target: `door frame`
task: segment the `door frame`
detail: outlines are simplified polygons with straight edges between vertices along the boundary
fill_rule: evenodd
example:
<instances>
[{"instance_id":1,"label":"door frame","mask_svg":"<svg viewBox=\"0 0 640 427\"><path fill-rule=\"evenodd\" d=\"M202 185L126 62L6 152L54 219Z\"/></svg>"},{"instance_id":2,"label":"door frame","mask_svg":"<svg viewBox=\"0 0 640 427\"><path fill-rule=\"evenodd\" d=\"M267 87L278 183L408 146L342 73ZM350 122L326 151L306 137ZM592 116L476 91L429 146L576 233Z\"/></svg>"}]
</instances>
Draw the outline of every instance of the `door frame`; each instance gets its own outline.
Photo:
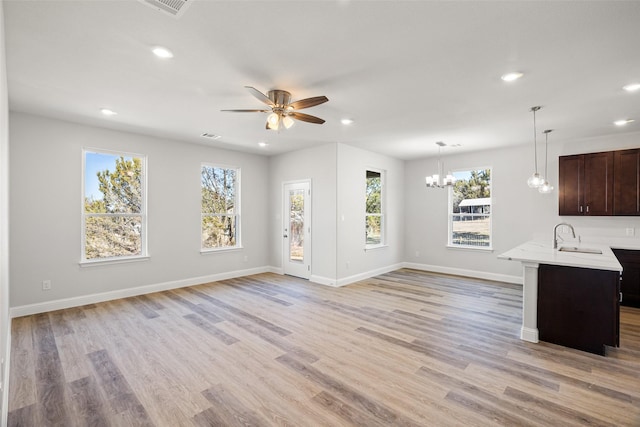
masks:
<instances>
[{"instance_id":1,"label":"door frame","mask_svg":"<svg viewBox=\"0 0 640 427\"><path fill-rule=\"evenodd\" d=\"M303 274L292 274L291 271L287 272L287 263L289 252L288 239L282 238L281 257L282 255L282 270L283 274L287 274L306 279L310 279L312 267L312 219L312 179L302 179L300 180L283 181L281 190L282 198L282 220L280 226L281 227L279 236L283 236L286 228L288 230L289 213L287 209L288 203L288 197L287 188L289 185L302 184L306 184L308 192L305 196L305 204L304 209L305 225L303 263L306 267Z\"/></svg>"}]
</instances>

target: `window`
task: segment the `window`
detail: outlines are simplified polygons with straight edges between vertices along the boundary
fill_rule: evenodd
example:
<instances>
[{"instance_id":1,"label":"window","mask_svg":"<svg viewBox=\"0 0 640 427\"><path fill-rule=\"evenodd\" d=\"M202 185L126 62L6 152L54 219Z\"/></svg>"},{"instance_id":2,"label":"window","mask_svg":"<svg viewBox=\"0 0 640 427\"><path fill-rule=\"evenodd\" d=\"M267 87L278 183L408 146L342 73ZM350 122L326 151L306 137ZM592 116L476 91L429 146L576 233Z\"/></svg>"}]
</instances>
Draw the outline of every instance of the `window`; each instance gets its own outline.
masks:
<instances>
[{"instance_id":1,"label":"window","mask_svg":"<svg viewBox=\"0 0 640 427\"><path fill-rule=\"evenodd\" d=\"M366 201L365 224L365 237L366 247L369 248L384 245L384 195L383 190L384 186L383 177L383 171L366 170Z\"/></svg>"},{"instance_id":2,"label":"window","mask_svg":"<svg viewBox=\"0 0 640 427\"><path fill-rule=\"evenodd\" d=\"M449 245L456 247L479 248L491 249L491 168L463 171L459 171L452 173L456 180L452 189L449 193Z\"/></svg>"},{"instance_id":3,"label":"window","mask_svg":"<svg viewBox=\"0 0 640 427\"><path fill-rule=\"evenodd\" d=\"M240 212L239 200L240 168L235 168L206 165L202 165L201 174L201 250L211 250L235 248L240 246L239 236Z\"/></svg>"},{"instance_id":4,"label":"window","mask_svg":"<svg viewBox=\"0 0 640 427\"><path fill-rule=\"evenodd\" d=\"M83 197L82 220L83 225L82 242L82 262L146 256L146 204L145 171L146 157L139 155L83 150Z\"/></svg>"}]
</instances>

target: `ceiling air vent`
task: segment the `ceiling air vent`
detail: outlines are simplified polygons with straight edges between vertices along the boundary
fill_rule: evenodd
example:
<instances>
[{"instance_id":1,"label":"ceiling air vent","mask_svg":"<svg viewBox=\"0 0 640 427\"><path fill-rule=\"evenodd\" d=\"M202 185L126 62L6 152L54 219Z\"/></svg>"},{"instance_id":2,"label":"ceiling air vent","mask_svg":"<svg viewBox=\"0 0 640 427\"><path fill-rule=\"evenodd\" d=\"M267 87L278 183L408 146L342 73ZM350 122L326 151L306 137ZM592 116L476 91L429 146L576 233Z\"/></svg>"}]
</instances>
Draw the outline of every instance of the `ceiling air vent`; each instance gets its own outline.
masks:
<instances>
[{"instance_id":1,"label":"ceiling air vent","mask_svg":"<svg viewBox=\"0 0 640 427\"><path fill-rule=\"evenodd\" d=\"M138 0L148 6L177 18L181 16L193 0Z\"/></svg>"}]
</instances>

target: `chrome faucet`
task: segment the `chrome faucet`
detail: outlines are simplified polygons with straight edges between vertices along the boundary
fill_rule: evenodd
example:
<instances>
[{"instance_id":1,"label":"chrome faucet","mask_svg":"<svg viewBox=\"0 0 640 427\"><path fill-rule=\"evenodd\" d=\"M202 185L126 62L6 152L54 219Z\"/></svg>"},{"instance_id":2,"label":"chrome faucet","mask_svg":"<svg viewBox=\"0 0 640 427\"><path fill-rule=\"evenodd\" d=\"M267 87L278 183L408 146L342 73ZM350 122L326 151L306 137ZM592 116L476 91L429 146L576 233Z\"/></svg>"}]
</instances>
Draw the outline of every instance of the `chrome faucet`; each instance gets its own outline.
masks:
<instances>
[{"instance_id":1,"label":"chrome faucet","mask_svg":"<svg viewBox=\"0 0 640 427\"><path fill-rule=\"evenodd\" d=\"M575 230L574 230L573 226L567 223L563 222L558 224L554 227L554 228L553 249L557 249L558 245L558 239L557 230L559 226L568 226L570 229L574 239L575 238L576 238Z\"/></svg>"}]
</instances>

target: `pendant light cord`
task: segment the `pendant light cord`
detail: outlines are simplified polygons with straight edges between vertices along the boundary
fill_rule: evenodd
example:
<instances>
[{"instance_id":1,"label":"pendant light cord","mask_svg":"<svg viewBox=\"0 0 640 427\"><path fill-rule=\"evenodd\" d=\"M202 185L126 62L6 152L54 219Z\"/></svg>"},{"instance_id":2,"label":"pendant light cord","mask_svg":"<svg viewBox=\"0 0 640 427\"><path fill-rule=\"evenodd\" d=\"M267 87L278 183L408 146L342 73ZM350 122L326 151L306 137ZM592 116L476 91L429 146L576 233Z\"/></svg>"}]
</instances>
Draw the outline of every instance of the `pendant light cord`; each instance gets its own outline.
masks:
<instances>
[{"instance_id":1,"label":"pendant light cord","mask_svg":"<svg viewBox=\"0 0 640 427\"><path fill-rule=\"evenodd\" d=\"M545 174L545 178L548 178L547 172L548 156L548 132L550 131L545 131Z\"/></svg>"},{"instance_id":2,"label":"pendant light cord","mask_svg":"<svg viewBox=\"0 0 640 427\"><path fill-rule=\"evenodd\" d=\"M553 131L552 129L548 129L543 132L545 135L545 177L548 177L547 173L548 161L548 134Z\"/></svg>"},{"instance_id":3,"label":"pendant light cord","mask_svg":"<svg viewBox=\"0 0 640 427\"><path fill-rule=\"evenodd\" d=\"M535 171L536 175L538 172L537 153L537 149L536 128L536 111L541 107L532 107L533 114L533 118L534 140L534 163Z\"/></svg>"}]
</instances>

